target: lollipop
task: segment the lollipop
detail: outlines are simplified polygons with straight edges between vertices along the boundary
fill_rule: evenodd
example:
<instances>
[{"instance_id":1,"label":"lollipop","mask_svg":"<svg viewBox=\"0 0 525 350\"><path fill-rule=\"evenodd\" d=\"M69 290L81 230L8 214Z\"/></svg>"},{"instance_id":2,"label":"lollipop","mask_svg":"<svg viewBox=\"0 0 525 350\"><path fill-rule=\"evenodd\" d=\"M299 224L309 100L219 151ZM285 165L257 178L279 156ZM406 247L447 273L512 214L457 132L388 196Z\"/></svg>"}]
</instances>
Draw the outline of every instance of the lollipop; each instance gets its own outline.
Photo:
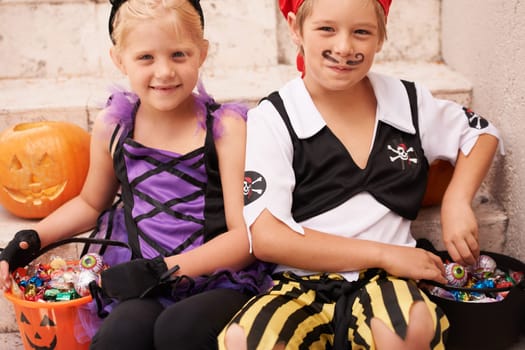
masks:
<instances>
[{"instance_id":1,"label":"lollipop","mask_svg":"<svg viewBox=\"0 0 525 350\"><path fill-rule=\"evenodd\" d=\"M104 264L103 266L103 261L102 257L98 254L94 253L90 253L85 255L80 259L79 263L81 270L89 270L95 273L99 273L102 271Z\"/></svg>"},{"instance_id":2,"label":"lollipop","mask_svg":"<svg viewBox=\"0 0 525 350\"><path fill-rule=\"evenodd\" d=\"M445 265L446 277L449 285L453 286L458 287L464 286L468 279L468 275L464 267L457 263L449 263Z\"/></svg>"}]
</instances>

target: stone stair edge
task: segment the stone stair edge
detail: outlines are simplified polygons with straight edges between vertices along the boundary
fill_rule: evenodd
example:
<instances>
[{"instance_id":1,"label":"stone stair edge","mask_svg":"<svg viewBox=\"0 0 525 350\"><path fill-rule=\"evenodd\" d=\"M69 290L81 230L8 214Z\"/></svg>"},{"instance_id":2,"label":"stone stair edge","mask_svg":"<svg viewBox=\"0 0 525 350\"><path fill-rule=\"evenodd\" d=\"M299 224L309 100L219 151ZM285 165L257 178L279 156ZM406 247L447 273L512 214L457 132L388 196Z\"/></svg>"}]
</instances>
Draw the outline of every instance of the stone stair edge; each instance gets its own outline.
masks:
<instances>
[{"instance_id":1,"label":"stone stair edge","mask_svg":"<svg viewBox=\"0 0 525 350\"><path fill-rule=\"evenodd\" d=\"M126 81L119 77L91 77L87 76L55 79L6 79L0 80L0 116L37 109L99 108L103 105L112 85L126 86ZM271 67L253 67L248 73L246 69L230 69L222 70L204 69L202 78L208 91L219 101L244 100L255 102L287 81L299 75L292 65L276 65ZM416 81L422 84L437 94L455 96L461 100L469 98L472 88L471 83L465 78L442 63L412 62L379 62L374 65L372 70L402 78Z\"/></svg>"}]
</instances>

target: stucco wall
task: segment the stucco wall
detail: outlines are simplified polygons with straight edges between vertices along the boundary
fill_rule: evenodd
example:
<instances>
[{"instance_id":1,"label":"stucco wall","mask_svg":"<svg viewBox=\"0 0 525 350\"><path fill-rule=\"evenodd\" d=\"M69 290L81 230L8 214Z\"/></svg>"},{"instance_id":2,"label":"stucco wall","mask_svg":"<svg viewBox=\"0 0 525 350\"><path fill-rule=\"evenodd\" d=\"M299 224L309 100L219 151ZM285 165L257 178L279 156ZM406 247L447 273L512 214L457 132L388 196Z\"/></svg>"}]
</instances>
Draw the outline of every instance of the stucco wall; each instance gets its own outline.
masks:
<instances>
[{"instance_id":1,"label":"stucco wall","mask_svg":"<svg viewBox=\"0 0 525 350\"><path fill-rule=\"evenodd\" d=\"M442 0L442 52L445 62L471 80L473 87L473 110L494 122L500 130L504 139L506 156L497 158L489 178L490 190L506 209L509 217L509 224L505 252L525 261L525 238L523 226L525 222L525 136L525 1L515 0Z\"/></svg>"}]
</instances>

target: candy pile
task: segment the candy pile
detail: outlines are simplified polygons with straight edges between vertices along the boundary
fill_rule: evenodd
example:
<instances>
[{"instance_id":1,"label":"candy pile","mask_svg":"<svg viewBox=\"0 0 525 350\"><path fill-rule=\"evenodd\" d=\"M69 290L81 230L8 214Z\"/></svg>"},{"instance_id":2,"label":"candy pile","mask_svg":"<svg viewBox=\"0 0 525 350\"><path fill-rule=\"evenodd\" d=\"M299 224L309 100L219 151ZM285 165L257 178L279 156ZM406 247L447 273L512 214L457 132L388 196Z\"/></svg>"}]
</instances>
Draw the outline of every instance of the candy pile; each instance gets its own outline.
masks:
<instances>
[{"instance_id":1,"label":"candy pile","mask_svg":"<svg viewBox=\"0 0 525 350\"><path fill-rule=\"evenodd\" d=\"M524 271L510 271L506 272L498 268L495 260L491 257L487 255L480 255L477 262L474 266L465 267L459 264L452 262L445 262L446 277L448 281L448 286L458 288L453 288L447 289L427 284L422 284L421 287L427 290L433 295L446 299L464 302L494 302L503 300L510 291L485 291L488 289L512 287L524 280Z\"/></svg>"},{"instance_id":2,"label":"candy pile","mask_svg":"<svg viewBox=\"0 0 525 350\"><path fill-rule=\"evenodd\" d=\"M92 281L99 281L100 272L107 268L101 256L95 253L90 253L85 255L77 262L68 262L60 257L53 257L49 264L39 263L31 264L25 268L18 268L13 273L13 277L14 281L12 290L13 294L23 299L30 301L68 301L89 295L89 283Z\"/></svg>"}]
</instances>

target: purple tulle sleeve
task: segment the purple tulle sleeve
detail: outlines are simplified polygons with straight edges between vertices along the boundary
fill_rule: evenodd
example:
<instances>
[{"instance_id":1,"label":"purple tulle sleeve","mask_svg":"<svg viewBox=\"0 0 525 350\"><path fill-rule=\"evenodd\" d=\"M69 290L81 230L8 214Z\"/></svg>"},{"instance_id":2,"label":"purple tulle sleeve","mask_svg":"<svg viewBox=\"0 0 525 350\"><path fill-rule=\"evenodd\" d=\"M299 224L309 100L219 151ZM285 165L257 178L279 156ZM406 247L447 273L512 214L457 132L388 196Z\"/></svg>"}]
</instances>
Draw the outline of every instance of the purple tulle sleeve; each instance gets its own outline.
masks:
<instances>
[{"instance_id":1,"label":"purple tulle sleeve","mask_svg":"<svg viewBox=\"0 0 525 350\"><path fill-rule=\"evenodd\" d=\"M106 124L113 127L119 124L123 129L123 133L125 134L131 130L133 126L134 110L136 107L138 100L138 96L119 87L111 87L111 95L108 100L105 107L106 111L104 116Z\"/></svg>"},{"instance_id":2,"label":"purple tulle sleeve","mask_svg":"<svg viewBox=\"0 0 525 350\"><path fill-rule=\"evenodd\" d=\"M230 102L219 105L215 101L207 92L203 84L200 80L197 86L197 93L194 93L199 120L199 124L204 130L206 127L206 117L208 108L214 109L213 106L219 106L212 113L214 117L213 134L215 138L219 138L223 131L221 121L223 115L227 114L232 116L236 115L246 120L248 108L246 104L238 102ZM111 87L111 95L106 104L105 120L106 124L113 127L119 124L123 129L124 135L131 130L133 126L134 110L137 106L138 96L131 92L119 87Z\"/></svg>"},{"instance_id":3,"label":"purple tulle sleeve","mask_svg":"<svg viewBox=\"0 0 525 350\"><path fill-rule=\"evenodd\" d=\"M245 120L247 117L248 107L246 104L238 102L229 102L221 104L219 108L212 112L214 119L213 132L214 138L219 138L222 134L223 131L221 123L222 116L226 113L229 115L237 115ZM202 82L200 80L197 86L196 102L197 102L198 113L201 118L199 119L201 127L205 128L206 119L205 119L207 106L215 106L219 105L215 101L206 91Z\"/></svg>"}]
</instances>

